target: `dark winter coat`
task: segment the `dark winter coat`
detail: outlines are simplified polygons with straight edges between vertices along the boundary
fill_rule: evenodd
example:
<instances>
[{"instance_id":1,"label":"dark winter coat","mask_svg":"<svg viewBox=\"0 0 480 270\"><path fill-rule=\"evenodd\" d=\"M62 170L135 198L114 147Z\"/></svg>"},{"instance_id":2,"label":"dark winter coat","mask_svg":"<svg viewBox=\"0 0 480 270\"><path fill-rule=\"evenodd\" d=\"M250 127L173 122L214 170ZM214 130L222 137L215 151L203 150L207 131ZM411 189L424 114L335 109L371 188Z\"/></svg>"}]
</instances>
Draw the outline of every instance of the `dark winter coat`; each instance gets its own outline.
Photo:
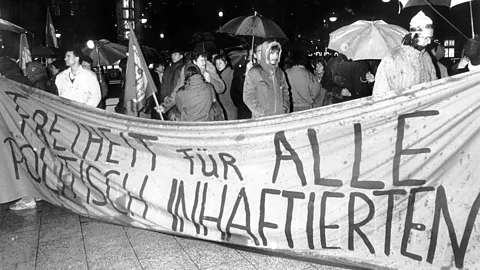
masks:
<instances>
[{"instance_id":1,"label":"dark winter coat","mask_svg":"<svg viewBox=\"0 0 480 270\"><path fill-rule=\"evenodd\" d=\"M223 81L224 81L225 85L225 91L223 94L219 94L218 97L220 103L225 111L227 121L228 120L236 120L237 118L237 108L233 102L231 96L231 88L234 72L232 68L228 66L224 70L220 72L220 76Z\"/></svg>"},{"instance_id":2,"label":"dark winter coat","mask_svg":"<svg viewBox=\"0 0 480 270\"><path fill-rule=\"evenodd\" d=\"M203 75L197 74L189 78L189 79L177 92L175 98L175 102L180 114L180 121L213 121L213 115L211 112L211 108L215 98L215 92L212 85L204 80Z\"/></svg>"},{"instance_id":3,"label":"dark winter coat","mask_svg":"<svg viewBox=\"0 0 480 270\"><path fill-rule=\"evenodd\" d=\"M249 119L252 117L252 113L243 100L243 89L245 78L246 67L247 63L246 61L242 61L234 70L232 83L231 88L231 97L234 104L238 110L238 119Z\"/></svg>"},{"instance_id":4,"label":"dark winter coat","mask_svg":"<svg viewBox=\"0 0 480 270\"><path fill-rule=\"evenodd\" d=\"M272 46L276 45L281 46L276 42L264 42L261 47L261 55L260 64L251 68L247 74L244 85L243 98L246 105L248 106L252 113L252 118L256 118L273 115L278 115L288 113L290 109L290 96L286 79L284 72L278 67L278 63L274 65L269 64L270 51ZM279 60L281 56L281 52L280 51Z\"/></svg>"}]
</instances>

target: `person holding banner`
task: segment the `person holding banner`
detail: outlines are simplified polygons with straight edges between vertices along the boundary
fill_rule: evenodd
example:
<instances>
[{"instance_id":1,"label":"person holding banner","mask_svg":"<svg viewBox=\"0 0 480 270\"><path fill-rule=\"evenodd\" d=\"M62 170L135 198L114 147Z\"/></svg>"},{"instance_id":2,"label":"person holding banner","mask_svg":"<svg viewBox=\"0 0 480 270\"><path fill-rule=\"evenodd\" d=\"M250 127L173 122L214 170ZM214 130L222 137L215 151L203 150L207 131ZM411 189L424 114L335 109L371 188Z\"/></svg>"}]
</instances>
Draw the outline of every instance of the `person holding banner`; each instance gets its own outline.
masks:
<instances>
[{"instance_id":1,"label":"person holding banner","mask_svg":"<svg viewBox=\"0 0 480 270\"><path fill-rule=\"evenodd\" d=\"M207 56L205 51L198 50L194 50L191 54L191 62L198 67L205 81L211 83L216 93L220 94L224 93L225 89L225 84L218 74L215 67L211 62L207 61ZM173 92L167 97L166 97L164 102L159 106L155 108L158 113L162 113L170 111L171 109L175 107L175 97L179 88L183 86L185 82L185 67L183 67L180 74L180 80L177 82ZM215 120L219 120L224 119L223 113L220 107L220 109L218 114ZM180 120L178 115L173 116L169 116L170 120ZM213 104L214 108L218 108L219 103Z\"/></svg>"},{"instance_id":2,"label":"person holding banner","mask_svg":"<svg viewBox=\"0 0 480 270\"><path fill-rule=\"evenodd\" d=\"M99 82L94 72L85 69L80 65L83 55L79 49L71 49L66 52L65 59L65 63L69 68L58 74L55 83L58 89L59 96L94 107L97 107L102 98Z\"/></svg>"},{"instance_id":3,"label":"person holding banner","mask_svg":"<svg viewBox=\"0 0 480 270\"><path fill-rule=\"evenodd\" d=\"M213 85L207 82L201 74L200 68L193 64L187 64L184 73L184 80L185 82L183 86L179 88L175 97L175 103L180 114L180 121L189 121L193 122L206 121L214 121L214 114L210 112L215 99L215 93Z\"/></svg>"},{"instance_id":4,"label":"person holding banner","mask_svg":"<svg viewBox=\"0 0 480 270\"><path fill-rule=\"evenodd\" d=\"M410 20L410 32L404 38L401 45L391 50L384 56L379 65L375 77L375 82L373 90L373 94L383 93L405 89L415 85L431 81L437 79L436 71L431 57L425 49L430 43L433 37L434 32L433 27L433 21L421 11Z\"/></svg>"}]
</instances>

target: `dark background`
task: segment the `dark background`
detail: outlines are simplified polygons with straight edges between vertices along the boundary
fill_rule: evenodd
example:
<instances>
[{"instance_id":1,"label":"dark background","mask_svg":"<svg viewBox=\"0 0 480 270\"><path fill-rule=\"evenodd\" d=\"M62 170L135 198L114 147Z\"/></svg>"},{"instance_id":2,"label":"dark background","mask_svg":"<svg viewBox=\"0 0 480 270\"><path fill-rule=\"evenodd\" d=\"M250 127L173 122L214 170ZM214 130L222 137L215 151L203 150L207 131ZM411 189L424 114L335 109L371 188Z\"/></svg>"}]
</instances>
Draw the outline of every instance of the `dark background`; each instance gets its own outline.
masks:
<instances>
[{"instance_id":1,"label":"dark background","mask_svg":"<svg viewBox=\"0 0 480 270\"><path fill-rule=\"evenodd\" d=\"M315 41L314 45L320 49L328 43L328 33L359 19L374 20L381 20L408 28L408 22L421 9L434 20L436 39L455 39L460 47L466 39L449 25L427 6L404 9L400 14L398 0L392 0L388 3L384 3L380 0L336 0L332 1L310 0L297 0L293 1L273 0L135 0L141 7L141 11L148 22L142 27L142 33L136 33L141 43L160 50L186 45L196 31L208 31L213 33L230 20L239 16L253 15L254 11L275 21L283 30L292 42L302 41L307 42ZM32 45L43 45L45 41L46 8L51 7L54 26L61 35L61 48L65 49L88 40L104 38L121 43L126 41L118 41L117 37L115 0L0 0L0 17L19 25L34 33L28 37ZM467 37L471 37L470 22L468 4L462 4L451 9L444 7L436 7L441 13L464 33ZM18 35L2 31L1 33L5 48L2 54L14 54L18 49ZM474 0L474 12L476 28L480 28L480 2ZM330 12L336 12L340 19L334 23L327 22ZM218 16L219 11L224 13L223 17ZM160 33L164 34L165 38L160 38Z\"/></svg>"}]
</instances>

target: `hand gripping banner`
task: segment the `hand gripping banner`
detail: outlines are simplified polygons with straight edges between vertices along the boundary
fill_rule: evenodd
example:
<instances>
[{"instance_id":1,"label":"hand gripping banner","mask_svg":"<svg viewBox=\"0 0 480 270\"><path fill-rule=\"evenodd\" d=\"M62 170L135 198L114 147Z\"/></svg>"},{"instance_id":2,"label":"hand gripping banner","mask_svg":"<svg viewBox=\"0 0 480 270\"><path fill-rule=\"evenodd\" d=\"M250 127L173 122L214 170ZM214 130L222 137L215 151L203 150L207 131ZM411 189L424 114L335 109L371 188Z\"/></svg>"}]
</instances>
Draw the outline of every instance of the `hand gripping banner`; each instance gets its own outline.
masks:
<instances>
[{"instance_id":1,"label":"hand gripping banner","mask_svg":"<svg viewBox=\"0 0 480 270\"><path fill-rule=\"evenodd\" d=\"M354 267L419 269L460 268L473 269L479 267L480 241L480 73L468 73L417 86L400 93L391 93L302 112L256 120L206 123L183 123L165 122L129 117L91 108L0 78L1 138L0 157L1 161L0 204L25 196L36 196L85 216L124 225L271 251L313 260L339 261Z\"/></svg>"}]
</instances>

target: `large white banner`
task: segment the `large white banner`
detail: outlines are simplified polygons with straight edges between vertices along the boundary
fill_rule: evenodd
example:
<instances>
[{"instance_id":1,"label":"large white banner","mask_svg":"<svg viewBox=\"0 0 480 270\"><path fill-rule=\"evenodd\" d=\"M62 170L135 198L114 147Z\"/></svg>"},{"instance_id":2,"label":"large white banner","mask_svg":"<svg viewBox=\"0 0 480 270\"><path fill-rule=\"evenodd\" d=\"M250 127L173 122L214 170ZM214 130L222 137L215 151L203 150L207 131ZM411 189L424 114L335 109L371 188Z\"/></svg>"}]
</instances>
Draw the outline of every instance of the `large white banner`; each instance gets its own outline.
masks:
<instances>
[{"instance_id":1,"label":"large white banner","mask_svg":"<svg viewBox=\"0 0 480 270\"><path fill-rule=\"evenodd\" d=\"M264 249L305 258L338 261L354 266L414 269L438 269L442 267L474 269L480 267L477 260L480 250L480 73L469 73L418 86L401 93L391 93L298 113L255 120L190 124L156 121L119 115L80 105L0 78L1 139L0 154L0 204L28 195L40 197L83 215L119 224L227 243Z\"/></svg>"}]
</instances>

